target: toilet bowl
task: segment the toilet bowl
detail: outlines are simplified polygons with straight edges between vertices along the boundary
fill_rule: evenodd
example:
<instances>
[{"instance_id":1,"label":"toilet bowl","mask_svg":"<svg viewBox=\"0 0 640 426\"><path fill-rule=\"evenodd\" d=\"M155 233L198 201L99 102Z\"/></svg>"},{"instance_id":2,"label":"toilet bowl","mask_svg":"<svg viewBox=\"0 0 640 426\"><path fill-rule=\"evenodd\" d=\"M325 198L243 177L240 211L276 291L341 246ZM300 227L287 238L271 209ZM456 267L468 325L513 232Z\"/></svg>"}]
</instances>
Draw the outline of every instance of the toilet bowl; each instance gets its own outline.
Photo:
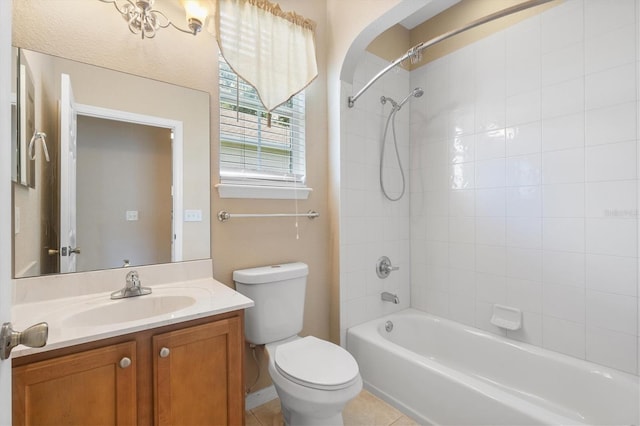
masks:
<instances>
[{"instance_id":1,"label":"toilet bowl","mask_svg":"<svg viewBox=\"0 0 640 426\"><path fill-rule=\"evenodd\" d=\"M347 351L335 344L310 336L301 338L297 336L282 342L276 342L265 345L269 359L269 372L281 402L283 417L286 425L296 425L338 426L343 425L342 411L347 403L358 395L362 389L363 384L356 361Z\"/></svg>"},{"instance_id":2,"label":"toilet bowl","mask_svg":"<svg viewBox=\"0 0 640 426\"><path fill-rule=\"evenodd\" d=\"M351 354L338 345L312 336L303 337L297 336L302 327L308 266L300 262L233 271L233 277L237 291L253 299L255 305L245 311L245 337L248 342L257 345L264 344L269 357L268 370L280 399L285 424L294 426L337 426L343 424L342 410L349 401L357 396L363 386L357 363Z\"/></svg>"}]
</instances>

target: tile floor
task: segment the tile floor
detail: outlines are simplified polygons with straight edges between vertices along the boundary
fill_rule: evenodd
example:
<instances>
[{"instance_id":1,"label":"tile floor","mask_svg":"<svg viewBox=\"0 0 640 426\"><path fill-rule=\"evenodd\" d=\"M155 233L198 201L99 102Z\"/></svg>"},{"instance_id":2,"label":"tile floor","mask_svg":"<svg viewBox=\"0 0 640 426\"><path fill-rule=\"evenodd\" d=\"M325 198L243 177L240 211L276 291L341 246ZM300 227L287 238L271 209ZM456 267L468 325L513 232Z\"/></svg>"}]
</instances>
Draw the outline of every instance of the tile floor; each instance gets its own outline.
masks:
<instances>
[{"instance_id":1,"label":"tile floor","mask_svg":"<svg viewBox=\"0 0 640 426\"><path fill-rule=\"evenodd\" d=\"M348 404L343 412L343 418L345 426L417 426L417 423L396 409L377 397L365 390L363 390L360 395ZM283 421L281 413L279 400L276 399L246 412L246 426L279 426L283 425Z\"/></svg>"}]
</instances>

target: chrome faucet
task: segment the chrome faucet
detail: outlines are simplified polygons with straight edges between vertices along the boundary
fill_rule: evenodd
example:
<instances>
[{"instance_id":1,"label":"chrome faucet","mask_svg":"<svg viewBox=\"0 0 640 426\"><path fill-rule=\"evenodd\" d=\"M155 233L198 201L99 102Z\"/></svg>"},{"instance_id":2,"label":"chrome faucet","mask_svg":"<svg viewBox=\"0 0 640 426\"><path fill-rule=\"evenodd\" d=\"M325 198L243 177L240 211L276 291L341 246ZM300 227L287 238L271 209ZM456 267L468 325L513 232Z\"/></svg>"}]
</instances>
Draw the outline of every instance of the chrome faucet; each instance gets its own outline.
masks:
<instances>
[{"instance_id":1,"label":"chrome faucet","mask_svg":"<svg viewBox=\"0 0 640 426\"><path fill-rule=\"evenodd\" d=\"M150 288L141 286L141 282L137 271L130 271L126 276L126 284L124 288L115 292L111 293L111 299L118 299L138 296L150 294L153 290Z\"/></svg>"},{"instance_id":2,"label":"chrome faucet","mask_svg":"<svg viewBox=\"0 0 640 426\"><path fill-rule=\"evenodd\" d=\"M381 293L381 300L384 301L391 302L395 304L399 304L400 302L398 296L389 292L385 292Z\"/></svg>"}]
</instances>

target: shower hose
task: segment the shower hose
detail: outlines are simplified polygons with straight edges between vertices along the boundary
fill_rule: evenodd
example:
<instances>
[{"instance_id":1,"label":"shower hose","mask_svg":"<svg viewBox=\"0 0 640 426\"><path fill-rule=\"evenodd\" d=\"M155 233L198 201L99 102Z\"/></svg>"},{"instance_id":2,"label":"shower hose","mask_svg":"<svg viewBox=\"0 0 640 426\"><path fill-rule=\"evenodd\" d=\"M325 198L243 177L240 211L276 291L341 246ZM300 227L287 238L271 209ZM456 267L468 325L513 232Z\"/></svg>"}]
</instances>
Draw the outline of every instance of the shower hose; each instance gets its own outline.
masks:
<instances>
[{"instance_id":1,"label":"shower hose","mask_svg":"<svg viewBox=\"0 0 640 426\"><path fill-rule=\"evenodd\" d=\"M386 198L391 201L398 201L405 195L406 183L405 175L401 161L395 129L395 117L400 108L394 105L387 119L384 130L381 145L380 168L379 178L380 180L380 186L383 193ZM383 173L383 169L385 154L385 148L388 130L390 121L391 122L391 126L394 145L397 162L399 167L402 180L402 189L400 195L394 198L388 193L384 183Z\"/></svg>"}]
</instances>

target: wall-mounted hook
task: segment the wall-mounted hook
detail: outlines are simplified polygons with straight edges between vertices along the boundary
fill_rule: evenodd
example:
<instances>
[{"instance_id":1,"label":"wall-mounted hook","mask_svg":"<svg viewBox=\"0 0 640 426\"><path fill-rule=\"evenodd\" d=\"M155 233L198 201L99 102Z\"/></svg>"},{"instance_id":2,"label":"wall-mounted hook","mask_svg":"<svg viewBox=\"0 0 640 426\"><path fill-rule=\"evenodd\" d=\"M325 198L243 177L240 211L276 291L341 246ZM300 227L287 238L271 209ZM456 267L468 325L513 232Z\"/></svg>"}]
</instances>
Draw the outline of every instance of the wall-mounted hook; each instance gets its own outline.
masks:
<instances>
[{"instance_id":1,"label":"wall-mounted hook","mask_svg":"<svg viewBox=\"0 0 640 426\"><path fill-rule=\"evenodd\" d=\"M33 135L30 141L28 148L29 158L34 161L36 157L35 151L35 147L36 143L35 143L38 139L42 141L43 153L44 151L45 159L49 163L50 159L46 142L46 133L35 130Z\"/></svg>"}]
</instances>

